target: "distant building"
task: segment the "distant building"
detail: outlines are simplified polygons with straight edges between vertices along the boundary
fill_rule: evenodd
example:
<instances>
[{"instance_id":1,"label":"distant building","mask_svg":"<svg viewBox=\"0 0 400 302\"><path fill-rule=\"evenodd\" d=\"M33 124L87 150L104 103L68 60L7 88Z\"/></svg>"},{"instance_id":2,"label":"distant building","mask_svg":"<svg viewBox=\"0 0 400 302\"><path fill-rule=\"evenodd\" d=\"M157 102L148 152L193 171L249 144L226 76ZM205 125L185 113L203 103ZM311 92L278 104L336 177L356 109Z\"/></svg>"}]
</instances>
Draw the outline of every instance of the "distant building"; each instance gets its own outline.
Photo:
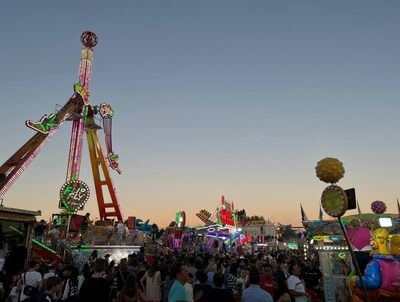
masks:
<instances>
[{"instance_id":1,"label":"distant building","mask_svg":"<svg viewBox=\"0 0 400 302\"><path fill-rule=\"evenodd\" d=\"M267 241L276 237L276 228L274 224L269 221L265 221L261 216L260 218L262 219L252 220L250 219L246 225L242 227L242 231L245 235L249 235L251 236L260 243L262 243L267 242Z\"/></svg>"}]
</instances>

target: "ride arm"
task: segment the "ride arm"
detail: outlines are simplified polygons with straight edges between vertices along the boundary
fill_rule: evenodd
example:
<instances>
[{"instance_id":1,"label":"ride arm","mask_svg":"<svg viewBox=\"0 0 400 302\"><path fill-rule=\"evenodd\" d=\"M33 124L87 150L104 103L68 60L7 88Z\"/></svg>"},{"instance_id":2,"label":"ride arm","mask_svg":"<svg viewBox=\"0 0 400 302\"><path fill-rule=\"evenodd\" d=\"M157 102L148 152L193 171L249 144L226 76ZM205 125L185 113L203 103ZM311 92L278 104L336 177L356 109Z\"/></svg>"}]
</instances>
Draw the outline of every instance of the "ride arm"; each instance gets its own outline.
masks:
<instances>
[{"instance_id":1,"label":"ride arm","mask_svg":"<svg viewBox=\"0 0 400 302\"><path fill-rule=\"evenodd\" d=\"M380 270L380 264L377 262L379 261L371 260L366 267L365 271L364 276L362 276L364 282L366 286L367 290L373 290L377 289L381 287L382 280ZM356 283L357 287L362 288L359 278L358 277Z\"/></svg>"},{"instance_id":2,"label":"ride arm","mask_svg":"<svg viewBox=\"0 0 400 302\"><path fill-rule=\"evenodd\" d=\"M58 112L49 116L44 117L37 123L27 121L27 126L38 131L34 136L30 139L1 166L0 167L0 200L4 197L5 193L10 189L13 184L41 150L55 133L60 125L68 118L71 113L79 111L82 107L84 103L82 95L78 93L76 92ZM41 131L39 130L48 129L47 133ZM47 127L43 127L44 123Z\"/></svg>"}]
</instances>

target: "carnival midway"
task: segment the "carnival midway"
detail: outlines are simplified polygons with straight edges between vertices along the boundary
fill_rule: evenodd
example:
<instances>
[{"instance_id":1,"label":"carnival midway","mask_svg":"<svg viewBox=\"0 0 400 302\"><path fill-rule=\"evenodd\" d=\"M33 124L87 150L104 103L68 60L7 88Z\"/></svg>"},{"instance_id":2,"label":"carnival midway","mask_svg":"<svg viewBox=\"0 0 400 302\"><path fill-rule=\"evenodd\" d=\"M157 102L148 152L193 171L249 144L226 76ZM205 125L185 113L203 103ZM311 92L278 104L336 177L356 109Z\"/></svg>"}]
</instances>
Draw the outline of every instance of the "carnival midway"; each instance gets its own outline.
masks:
<instances>
[{"instance_id":1,"label":"carnival midway","mask_svg":"<svg viewBox=\"0 0 400 302\"><path fill-rule=\"evenodd\" d=\"M320 210L319 220L309 220L304 209L300 206L302 226L276 224L261 216L248 215L252 209L244 209L225 196L216 196L214 209L200 209L196 214L199 225L190 227L186 222L187 213L183 207L177 210L169 225L161 229L147 219L123 211L124 202L118 199L112 177L123 173L112 140L114 109L110 103L95 104L89 95L94 51L98 39L95 33L87 31L81 34L82 49L77 83L70 83L72 95L61 108L38 119L26 121L26 125L34 135L0 166L0 198L3 202L0 208L1 247L0 252L0 301L202 301L206 302L239 301L249 302L266 301L294 302L400 301L400 206L397 200L399 213L386 213L386 204L382 201L372 201L370 213L362 213L358 205L355 188L343 189L337 184L346 172L343 165L337 158L327 157L318 162L315 169L318 178L328 184L315 208ZM72 124L65 182L54 199L54 213L49 221L40 220L41 212L14 208L5 195L33 160L45 160L36 157L61 127L68 127ZM79 177L84 143L88 146L93 180L83 180ZM85 213L85 206L91 194L97 200L99 220L92 219L98 213ZM347 210L358 209L357 215L346 215ZM331 218L323 220L323 211Z\"/></svg>"}]
</instances>

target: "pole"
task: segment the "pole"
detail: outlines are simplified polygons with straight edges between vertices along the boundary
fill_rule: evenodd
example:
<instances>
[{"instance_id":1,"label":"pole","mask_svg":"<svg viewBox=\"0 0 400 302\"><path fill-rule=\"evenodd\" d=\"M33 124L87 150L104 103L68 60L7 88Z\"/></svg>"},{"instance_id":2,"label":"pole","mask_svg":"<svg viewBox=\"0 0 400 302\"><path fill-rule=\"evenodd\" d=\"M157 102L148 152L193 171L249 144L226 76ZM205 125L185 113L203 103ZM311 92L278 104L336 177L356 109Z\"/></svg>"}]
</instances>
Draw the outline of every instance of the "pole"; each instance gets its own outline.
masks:
<instances>
[{"instance_id":1,"label":"pole","mask_svg":"<svg viewBox=\"0 0 400 302\"><path fill-rule=\"evenodd\" d=\"M65 240L65 244L63 252L63 259L65 262L67 248L69 235L70 228L70 224L72 215L68 215L68 221L66 233Z\"/></svg>"},{"instance_id":2,"label":"pole","mask_svg":"<svg viewBox=\"0 0 400 302\"><path fill-rule=\"evenodd\" d=\"M340 225L350 252L351 254L352 261L356 271L357 276L358 275L362 288L364 292L365 297L365 301L370 302L366 286L362 277L362 275L357 261L353 250L351 245L346 231L343 223L340 216L338 219Z\"/></svg>"}]
</instances>

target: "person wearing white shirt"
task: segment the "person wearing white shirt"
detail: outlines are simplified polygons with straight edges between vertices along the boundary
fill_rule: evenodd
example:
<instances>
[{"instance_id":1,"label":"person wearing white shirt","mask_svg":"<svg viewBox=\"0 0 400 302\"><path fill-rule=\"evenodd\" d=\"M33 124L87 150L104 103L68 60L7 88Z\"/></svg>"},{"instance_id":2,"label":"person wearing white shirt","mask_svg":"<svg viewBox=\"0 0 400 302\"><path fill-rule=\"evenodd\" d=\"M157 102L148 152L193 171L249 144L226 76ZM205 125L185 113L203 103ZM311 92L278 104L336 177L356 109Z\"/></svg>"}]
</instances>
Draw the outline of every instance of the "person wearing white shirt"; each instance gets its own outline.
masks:
<instances>
[{"instance_id":1,"label":"person wearing white shirt","mask_svg":"<svg viewBox=\"0 0 400 302\"><path fill-rule=\"evenodd\" d=\"M301 269L299 265L295 264L291 266L290 266L289 270L290 274L291 274L287 280L287 284L289 292L295 299L295 302L307 302L308 295L305 288L304 281L299 278L299 277L301 273Z\"/></svg>"},{"instance_id":2,"label":"person wearing white shirt","mask_svg":"<svg viewBox=\"0 0 400 302\"><path fill-rule=\"evenodd\" d=\"M57 276L55 270L56 272L56 269L54 265L49 265L48 268L48 273L44 274L43 279L43 280L47 280L49 277L53 277Z\"/></svg>"},{"instance_id":3,"label":"person wearing white shirt","mask_svg":"<svg viewBox=\"0 0 400 302\"><path fill-rule=\"evenodd\" d=\"M39 263L34 260L30 260L32 261L29 261L29 268L27 272L22 274L21 279L22 279L23 287L21 292L20 301L23 301L29 297L24 294L24 290L27 286L31 286L35 288L37 293L41 288L42 286L42 276L38 271L39 267Z\"/></svg>"}]
</instances>

